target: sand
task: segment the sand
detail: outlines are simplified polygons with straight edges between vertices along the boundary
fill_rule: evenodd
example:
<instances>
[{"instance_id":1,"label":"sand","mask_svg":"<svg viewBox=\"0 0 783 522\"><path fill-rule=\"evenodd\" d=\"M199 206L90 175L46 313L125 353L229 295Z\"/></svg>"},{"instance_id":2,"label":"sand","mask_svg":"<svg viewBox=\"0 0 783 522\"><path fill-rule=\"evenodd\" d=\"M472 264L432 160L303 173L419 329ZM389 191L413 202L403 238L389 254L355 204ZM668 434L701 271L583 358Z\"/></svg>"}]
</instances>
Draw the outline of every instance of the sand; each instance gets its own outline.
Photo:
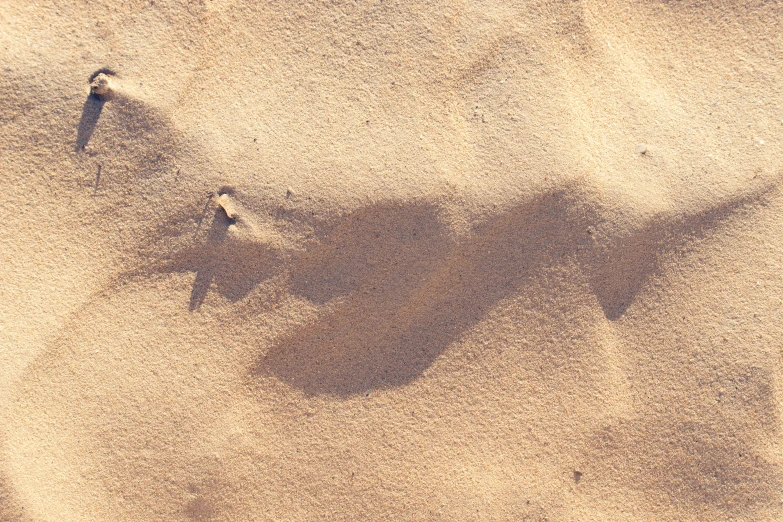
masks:
<instances>
[{"instance_id":1,"label":"sand","mask_svg":"<svg viewBox=\"0 0 783 522\"><path fill-rule=\"evenodd\" d=\"M0 521L514 520L549 521L771 521L783 519L783 65L783 5L773 1L552 1L463 3L375 0L356 2L131 1L77 2L0 1L0 227Z\"/></svg>"}]
</instances>

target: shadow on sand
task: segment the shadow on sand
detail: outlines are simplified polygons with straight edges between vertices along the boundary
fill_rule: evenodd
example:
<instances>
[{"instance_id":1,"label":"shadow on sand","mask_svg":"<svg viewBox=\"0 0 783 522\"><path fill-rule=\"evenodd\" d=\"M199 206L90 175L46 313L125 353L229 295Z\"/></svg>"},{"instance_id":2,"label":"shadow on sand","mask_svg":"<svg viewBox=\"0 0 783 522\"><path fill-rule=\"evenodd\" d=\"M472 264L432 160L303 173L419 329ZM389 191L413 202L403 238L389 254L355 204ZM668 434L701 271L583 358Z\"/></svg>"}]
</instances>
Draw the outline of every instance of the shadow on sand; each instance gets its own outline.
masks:
<instances>
[{"instance_id":1,"label":"shadow on sand","mask_svg":"<svg viewBox=\"0 0 783 522\"><path fill-rule=\"evenodd\" d=\"M309 394L353 395L376 389L403 385L416 379L451 344L481 320L500 301L517 293L544 270L569 262L580 268L607 320L619 320L641 290L668 257L681 255L687 242L704 236L742 209L761 201L776 185L732 198L703 211L659 217L631 235L596 242L590 232L601 222L600 210L574 191L562 190L533 199L478 226L468 240L457 243L449 239L444 225L438 219L436 206L425 204L375 205L350 214L318 245L295 260L291 269L291 292L318 304L327 304L319 319L282 335L252 370L255 376L273 375Z\"/></svg>"},{"instance_id":2,"label":"shadow on sand","mask_svg":"<svg viewBox=\"0 0 783 522\"><path fill-rule=\"evenodd\" d=\"M87 97L84 103L80 120L77 128L76 151L83 150L91 138L99 120L105 101L90 93Z\"/></svg>"}]
</instances>

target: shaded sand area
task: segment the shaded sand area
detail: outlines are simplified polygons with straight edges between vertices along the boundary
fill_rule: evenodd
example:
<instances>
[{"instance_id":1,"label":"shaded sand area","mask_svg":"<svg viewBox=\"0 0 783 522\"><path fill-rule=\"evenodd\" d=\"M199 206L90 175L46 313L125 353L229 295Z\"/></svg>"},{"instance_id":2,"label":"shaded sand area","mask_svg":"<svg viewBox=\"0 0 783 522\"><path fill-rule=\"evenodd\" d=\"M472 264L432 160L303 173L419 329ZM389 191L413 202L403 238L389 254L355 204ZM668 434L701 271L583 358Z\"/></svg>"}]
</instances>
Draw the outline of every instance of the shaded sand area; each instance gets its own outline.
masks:
<instances>
[{"instance_id":1,"label":"shaded sand area","mask_svg":"<svg viewBox=\"0 0 783 522\"><path fill-rule=\"evenodd\" d=\"M0 189L0 521L522 520L543 521L773 521L783 519L783 447L781 443L783 333L783 5L773 1L664 1L398 2L387 0L316 2L168 1L58 2L1 0L0 5Z\"/></svg>"}]
</instances>

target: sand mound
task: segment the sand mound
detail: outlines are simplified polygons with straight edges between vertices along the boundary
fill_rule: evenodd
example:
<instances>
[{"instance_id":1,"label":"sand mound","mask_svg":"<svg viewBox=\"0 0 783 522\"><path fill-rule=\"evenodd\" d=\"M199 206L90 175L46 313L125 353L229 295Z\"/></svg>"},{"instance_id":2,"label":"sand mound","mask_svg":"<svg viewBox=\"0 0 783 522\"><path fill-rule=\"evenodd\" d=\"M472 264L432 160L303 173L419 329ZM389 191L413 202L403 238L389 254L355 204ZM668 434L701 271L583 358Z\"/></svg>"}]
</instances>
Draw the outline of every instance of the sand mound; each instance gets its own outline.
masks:
<instances>
[{"instance_id":1,"label":"sand mound","mask_svg":"<svg viewBox=\"0 0 783 522\"><path fill-rule=\"evenodd\" d=\"M0 521L183 520L778 520L783 516L780 381L783 296L783 143L781 7L770 2L560 2L450 4L382 2L260 5L239 1L76 4L2 2L1 11L0 142L3 159L0 257Z\"/></svg>"}]
</instances>

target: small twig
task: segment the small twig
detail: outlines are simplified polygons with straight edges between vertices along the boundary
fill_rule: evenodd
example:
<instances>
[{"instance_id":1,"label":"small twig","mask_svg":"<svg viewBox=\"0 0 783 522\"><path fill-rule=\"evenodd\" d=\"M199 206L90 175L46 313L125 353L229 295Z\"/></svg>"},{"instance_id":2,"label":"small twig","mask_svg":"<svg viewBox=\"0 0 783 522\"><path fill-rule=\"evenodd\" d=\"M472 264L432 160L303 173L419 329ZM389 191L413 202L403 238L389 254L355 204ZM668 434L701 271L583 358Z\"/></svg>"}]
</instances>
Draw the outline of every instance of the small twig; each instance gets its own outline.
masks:
<instances>
[{"instance_id":1,"label":"small twig","mask_svg":"<svg viewBox=\"0 0 783 522\"><path fill-rule=\"evenodd\" d=\"M99 186L101 173L102 165L99 164L98 166L95 183L94 188L94 194L97 194L97 191Z\"/></svg>"},{"instance_id":2,"label":"small twig","mask_svg":"<svg viewBox=\"0 0 783 522\"><path fill-rule=\"evenodd\" d=\"M197 224L197 228L194 233L193 237L195 238L200 230L205 216L207 212L211 201L214 196L214 192L209 192L203 209L200 217Z\"/></svg>"}]
</instances>

